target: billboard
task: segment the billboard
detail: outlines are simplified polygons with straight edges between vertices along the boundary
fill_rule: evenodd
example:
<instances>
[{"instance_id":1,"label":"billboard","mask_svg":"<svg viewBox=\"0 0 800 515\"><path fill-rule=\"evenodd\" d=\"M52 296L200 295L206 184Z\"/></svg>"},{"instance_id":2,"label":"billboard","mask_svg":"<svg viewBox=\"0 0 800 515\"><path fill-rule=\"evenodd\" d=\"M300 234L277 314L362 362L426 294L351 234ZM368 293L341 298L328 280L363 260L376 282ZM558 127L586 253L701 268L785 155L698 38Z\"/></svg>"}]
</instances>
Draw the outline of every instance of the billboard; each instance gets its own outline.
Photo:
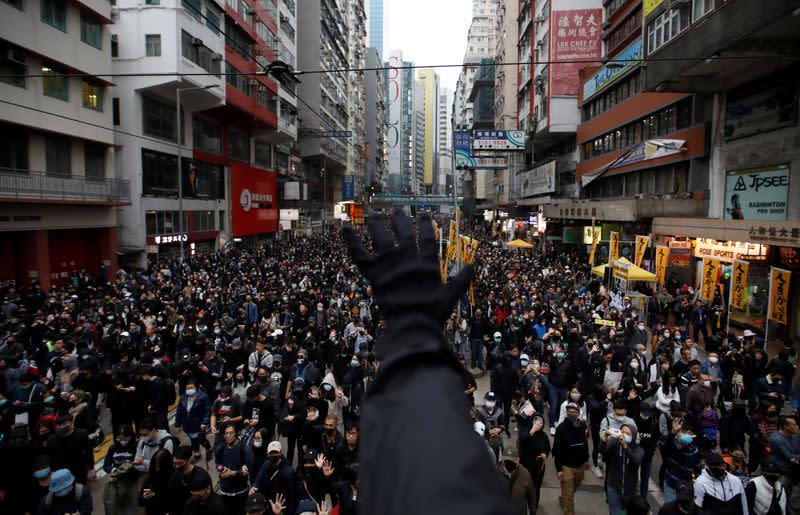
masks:
<instances>
[{"instance_id":1,"label":"billboard","mask_svg":"<svg viewBox=\"0 0 800 515\"><path fill-rule=\"evenodd\" d=\"M388 151L388 174L399 176L401 172L402 132L402 105L404 94L401 68L403 64L402 52L395 50L390 53L387 64L386 89L387 121L386 143Z\"/></svg>"},{"instance_id":2,"label":"billboard","mask_svg":"<svg viewBox=\"0 0 800 515\"><path fill-rule=\"evenodd\" d=\"M470 131L454 131L453 140L455 154L456 166L474 168L476 164L475 160L471 155L471 136Z\"/></svg>"},{"instance_id":3,"label":"billboard","mask_svg":"<svg viewBox=\"0 0 800 515\"><path fill-rule=\"evenodd\" d=\"M790 166L786 164L727 172L726 181L724 218L740 220L786 220L789 186Z\"/></svg>"},{"instance_id":4,"label":"billboard","mask_svg":"<svg viewBox=\"0 0 800 515\"><path fill-rule=\"evenodd\" d=\"M725 126L725 137L729 140L753 135L784 127L793 126L796 122L797 108L796 81L782 76L778 76L771 80L759 81L731 91L726 95Z\"/></svg>"},{"instance_id":5,"label":"billboard","mask_svg":"<svg viewBox=\"0 0 800 515\"><path fill-rule=\"evenodd\" d=\"M551 86L550 90L552 96L577 96L579 89L579 79L578 72L581 68L597 64L590 61L600 61L602 47L601 43L603 11L599 9L585 9L552 11L550 32L551 36L550 61L554 63L550 67Z\"/></svg>"},{"instance_id":6,"label":"billboard","mask_svg":"<svg viewBox=\"0 0 800 515\"><path fill-rule=\"evenodd\" d=\"M668 139L652 139L636 145L626 154L620 159L612 164L608 169L618 168L639 162L663 157L687 151L684 145L686 140Z\"/></svg>"},{"instance_id":7,"label":"billboard","mask_svg":"<svg viewBox=\"0 0 800 515\"><path fill-rule=\"evenodd\" d=\"M355 196L355 175L342 175L342 201L350 201L354 200Z\"/></svg>"},{"instance_id":8,"label":"billboard","mask_svg":"<svg viewBox=\"0 0 800 515\"><path fill-rule=\"evenodd\" d=\"M525 172L524 177L521 182L521 196L524 197L554 192L556 188L556 160L550 162Z\"/></svg>"},{"instance_id":9,"label":"billboard","mask_svg":"<svg viewBox=\"0 0 800 515\"><path fill-rule=\"evenodd\" d=\"M637 39L610 62L614 65L606 64L585 82L583 88L583 100L584 102L602 90L616 79L624 74L631 68L640 62L643 56L643 43L641 39Z\"/></svg>"},{"instance_id":10,"label":"billboard","mask_svg":"<svg viewBox=\"0 0 800 515\"><path fill-rule=\"evenodd\" d=\"M524 131L473 131L472 150L524 150L525 140L525 135Z\"/></svg>"},{"instance_id":11,"label":"billboard","mask_svg":"<svg viewBox=\"0 0 800 515\"><path fill-rule=\"evenodd\" d=\"M277 231L278 220L277 197L277 177L275 173L265 171L234 161L231 166L232 214L232 235L236 237L273 232Z\"/></svg>"}]
</instances>

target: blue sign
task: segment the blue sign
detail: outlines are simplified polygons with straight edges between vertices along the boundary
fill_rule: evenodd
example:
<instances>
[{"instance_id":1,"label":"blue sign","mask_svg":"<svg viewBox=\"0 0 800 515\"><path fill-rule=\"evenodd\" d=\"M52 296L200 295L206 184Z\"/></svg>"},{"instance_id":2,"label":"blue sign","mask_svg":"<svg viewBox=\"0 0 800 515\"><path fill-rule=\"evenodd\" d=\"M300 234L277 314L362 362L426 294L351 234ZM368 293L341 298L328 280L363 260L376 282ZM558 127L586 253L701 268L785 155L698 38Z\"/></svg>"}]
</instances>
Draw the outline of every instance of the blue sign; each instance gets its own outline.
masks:
<instances>
[{"instance_id":1,"label":"blue sign","mask_svg":"<svg viewBox=\"0 0 800 515\"><path fill-rule=\"evenodd\" d=\"M456 166L474 168L476 165L475 159L471 155L471 135L470 131L454 131L454 147L456 163Z\"/></svg>"},{"instance_id":2,"label":"blue sign","mask_svg":"<svg viewBox=\"0 0 800 515\"><path fill-rule=\"evenodd\" d=\"M352 131L323 131L320 133L320 137L325 138L348 138L352 137Z\"/></svg>"},{"instance_id":3,"label":"blue sign","mask_svg":"<svg viewBox=\"0 0 800 515\"><path fill-rule=\"evenodd\" d=\"M355 197L355 175L344 175L342 178L342 201L353 201Z\"/></svg>"},{"instance_id":4,"label":"blue sign","mask_svg":"<svg viewBox=\"0 0 800 515\"><path fill-rule=\"evenodd\" d=\"M641 39L638 39L595 73L583 86L583 100L584 102L610 84L618 77L625 73L642 60L643 56L643 44Z\"/></svg>"}]
</instances>

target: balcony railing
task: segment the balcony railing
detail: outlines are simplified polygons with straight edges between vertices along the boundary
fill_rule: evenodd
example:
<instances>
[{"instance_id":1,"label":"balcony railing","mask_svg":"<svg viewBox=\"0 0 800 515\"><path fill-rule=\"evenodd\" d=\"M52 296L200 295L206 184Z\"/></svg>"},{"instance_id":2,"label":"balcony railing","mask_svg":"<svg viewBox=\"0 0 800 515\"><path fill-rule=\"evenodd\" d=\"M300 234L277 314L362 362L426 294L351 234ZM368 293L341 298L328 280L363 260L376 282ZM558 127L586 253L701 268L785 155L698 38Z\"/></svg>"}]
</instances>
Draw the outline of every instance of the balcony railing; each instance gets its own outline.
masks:
<instances>
[{"instance_id":1,"label":"balcony railing","mask_svg":"<svg viewBox=\"0 0 800 515\"><path fill-rule=\"evenodd\" d=\"M60 200L98 202L130 202L130 181L117 179L96 179L77 176L54 174L40 172L16 171L0 169L0 198Z\"/></svg>"}]
</instances>

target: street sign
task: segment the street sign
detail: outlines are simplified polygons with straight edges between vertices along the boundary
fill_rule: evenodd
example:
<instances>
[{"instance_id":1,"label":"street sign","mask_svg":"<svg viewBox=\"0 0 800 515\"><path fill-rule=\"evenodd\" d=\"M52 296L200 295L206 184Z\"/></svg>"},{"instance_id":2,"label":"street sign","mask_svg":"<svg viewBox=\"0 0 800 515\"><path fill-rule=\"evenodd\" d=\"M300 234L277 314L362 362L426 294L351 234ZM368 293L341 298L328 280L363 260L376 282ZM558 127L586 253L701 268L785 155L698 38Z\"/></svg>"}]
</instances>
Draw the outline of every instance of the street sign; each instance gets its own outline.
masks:
<instances>
[{"instance_id":1,"label":"street sign","mask_svg":"<svg viewBox=\"0 0 800 515\"><path fill-rule=\"evenodd\" d=\"M318 134L322 138L348 138L352 137L352 131L323 131Z\"/></svg>"},{"instance_id":2,"label":"street sign","mask_svg":"<svg viewBox=\"0 0 800 515\"><path fill-rule=\"evenodd\" d=\"M525 135L524 131L473 131L473 135L472 150L524 150L525 142Z\"/></svg>"},{"instance_id":3,"label":"street sign","mask_svg":"<svg viewBox=\"0 0 800 515\"><path fill-rule=\"evenodd\" d=\"M374 194L371 198L371 204L384 204L398 206L412 205L416 206L449 205L453 205L453 197L446 195L427 195L421 194L417 195L413 194L400 194L396 195L388 194Z\"/></svg>"}]
</instances>

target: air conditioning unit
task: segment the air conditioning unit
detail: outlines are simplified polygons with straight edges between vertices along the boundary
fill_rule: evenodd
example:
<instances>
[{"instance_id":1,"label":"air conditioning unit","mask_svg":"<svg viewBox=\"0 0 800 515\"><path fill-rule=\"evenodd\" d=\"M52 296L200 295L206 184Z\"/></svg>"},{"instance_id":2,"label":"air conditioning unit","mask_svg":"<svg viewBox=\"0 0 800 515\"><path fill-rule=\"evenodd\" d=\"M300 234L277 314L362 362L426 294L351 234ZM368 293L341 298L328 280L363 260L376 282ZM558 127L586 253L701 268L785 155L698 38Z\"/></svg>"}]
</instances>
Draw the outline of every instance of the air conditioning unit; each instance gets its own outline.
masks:
<instances>
[{"instance_id":1,"label":"air conditioning unit","mask_svg":"<svg viewBox=\"0 0 800 515\"><path fill-rule=\"evenodd\" d=\"M539 86L543 86L545 84L545 80L544 77L540 76L537 76L534 80L535 85Z\"/></svg>"},{"instance_id":2,"label":"air conditioning unit","mask_svg":"<svg viewBox=\"0 0 800 515\"><path fill-rule=\"evenodd\" d=\"M202 39L198 38L193 38L192 41L192 46L195 47L199 47L203 46L203 42Z\"/></svg>"},{"instance_id":3,"label":"air conditioning unit","mask_svg":"<svg viewBox=\"0 0 800 515\"><path fill-rule=\"evenodd\" d=\"M547 19L543 16L537 16L534 21L537 23L544 23L546 20Z\"/></svg>"},{"instance_id":4,"label":"air conditioning unit","mask_svg":"<svg viewBox=\"0 0 800 515\"><path fill-rule=\"evenodd\" d=\"M212 59L215 61L221 61L223 56L221 54L215 53L212 55Z\"/></svg>"},{"instance_id":5,"label":"air conditioning unit","mask_svg":"<svg viewBox=\"0 0 800 515\"><path fill-rule=\"evenodd\" d=\"M260 83L255 79L250 79L249 83L251 87L252 86L256 86Z\"/></svg>"},{"instance_id":6,"label":"air conditioning unit","mask_svg":"<svg viewBox=\"0 0 800 515\"><path fill-rule=\"evenodd\" d=\"M27 56L23 53L17 50L9 49L7 52L6 57L7 61L13 62L18 64L25 65L27 64Z\"/></svg>"},{"instance_id":7,"label":"air conditioning unit","mask_svg":"<svg viewBox=\"0 0 800 515\"><path fill-rule=\"evenodd\" d=\"M254 9L247 9L246 12L246 14L250 16L254 16L257 15L257 11Z\"/></svg>"}]
</instances>

